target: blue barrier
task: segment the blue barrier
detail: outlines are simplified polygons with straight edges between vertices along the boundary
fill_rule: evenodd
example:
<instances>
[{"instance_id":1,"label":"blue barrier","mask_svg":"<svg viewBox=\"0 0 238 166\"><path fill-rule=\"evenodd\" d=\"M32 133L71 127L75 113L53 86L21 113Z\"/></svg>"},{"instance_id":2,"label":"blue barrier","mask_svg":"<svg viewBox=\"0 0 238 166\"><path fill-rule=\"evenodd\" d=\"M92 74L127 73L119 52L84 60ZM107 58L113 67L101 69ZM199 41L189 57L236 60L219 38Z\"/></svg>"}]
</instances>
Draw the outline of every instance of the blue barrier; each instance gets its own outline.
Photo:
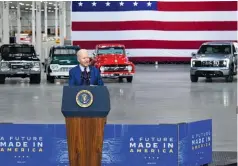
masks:
<instances>
[{"instance_id":1,"label":"blue barrier","mask_svg":"<svg viewBox=\"0 0 238 166\"><path fill-rule=\"evenodd\" d=\"M212 120L204 120L195 122L176 124L142 125L119 125L107 124L105 127L105 132L103 150L102 166L144 166L149 165L172 166L191 166L207 164L212 162ZM3 165L12 166L22 165L25 166L64 166L68 165L68 156L66 134L66 129L64 124L1 124L0 129L1 133L0 138L0 160Z\"/></svg>"}]
</instances>

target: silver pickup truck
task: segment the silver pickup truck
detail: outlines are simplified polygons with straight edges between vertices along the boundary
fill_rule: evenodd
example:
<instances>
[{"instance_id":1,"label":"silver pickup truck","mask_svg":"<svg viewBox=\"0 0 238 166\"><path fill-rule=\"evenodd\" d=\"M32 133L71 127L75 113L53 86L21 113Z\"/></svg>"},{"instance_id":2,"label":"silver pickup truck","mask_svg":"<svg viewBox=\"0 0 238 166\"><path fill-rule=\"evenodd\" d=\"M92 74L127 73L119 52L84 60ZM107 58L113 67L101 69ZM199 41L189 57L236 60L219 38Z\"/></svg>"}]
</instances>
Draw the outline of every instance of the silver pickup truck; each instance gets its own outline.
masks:
<instances>
[{"instance_id":1,"label":"silver pickup truck","mask_svg":"<svg viewBox=\"0 0 238 166\"><path fill-rule=\"evenodd\" d=\"M233 77L237 74L237 61L238 47L238 43L234 42L206 42L201 45L197 53L192 53L191 63L190 76L191 82L197 82L199 77L204 77L208 79L206 80L211 80L213 76L214 77L224 77L226 81L227 82L231 82L233 81Z\"/></svg>"}]
</instances>

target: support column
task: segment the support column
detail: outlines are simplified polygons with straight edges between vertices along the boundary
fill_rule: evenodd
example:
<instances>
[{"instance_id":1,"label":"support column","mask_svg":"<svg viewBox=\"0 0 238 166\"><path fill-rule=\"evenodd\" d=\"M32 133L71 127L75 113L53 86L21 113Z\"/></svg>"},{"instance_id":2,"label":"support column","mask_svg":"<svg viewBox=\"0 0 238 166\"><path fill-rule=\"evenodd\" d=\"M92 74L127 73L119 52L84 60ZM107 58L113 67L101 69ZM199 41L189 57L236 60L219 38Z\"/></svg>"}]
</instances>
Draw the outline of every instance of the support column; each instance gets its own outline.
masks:
<instances>
[{"instance_id":1,"label":"support column","mask_svg":"<svg viewBox=\"0 0 238 166\"><path fill-rule=\"evenodd\" d=\"M3 40L3 18L2 20L3 16L2 18L3 12L3 3L4 2L0 1L0 44L2 44Z\"/></svg>"},{"instance_id":2,"label":"support column","mask_svg":"<svg viewBox=\"0 0 238 166\"><path fill-rule=\"evenodd\" d=\"M37 54L41 57L39 58L42 59L41 49L42 41L42 37L41 28L42 30L41 26L42 28L41 23L41 1L36 1L36 50Z\"/></svg>"},{"instance_id":3,"label":"support column","mask_svg":"<svg viewBox=\"0 0 238 166\"><path fill-rule=\"evenodd\" d=\"M66 2L63 1L63 12L64 26L64 40L66 37Z\"/></svg>"},{"instance_id":4,"label":"support column","mask_svg":"<svg viewBox=\"0 0 238 166\"><path fill-rule=\"evenodd\" d=\"M21 12L20 7L20 3L18 0L17 5L17 41L16 39L17 43L20 43L20 39L21 29Z\"/></svg>"},{"instance_id":5,"label":"support column","mask_svg":"<svg viewBox=\"0 0 238 166\"><path fill-rule=\"evenodd\" d=\"M45 21L44 19L45 23L45 28L44 32L45 30L45 36L47 40L48 33L47 30L48 26L47 21L48 17L47 19L47 0L44 5L44 17Z\"/></svg>"},{"instance_id":6,"label":"support column","mask_svg":"<svg viewBox=\"0 0 238 166\"><path fill-rule=\"evenodd\" d=\"M9 2L7 1L3 1L3 44L8 44L10 43L9 26Z\"/></svg>"},{"instance_id":7,"label":"support column","mask_svg":"<svg viewBox=\"0 0 238 166\"><path fill-rule=\"evenodd\" d=\"M64 45L64 29L65 23L63 13L63 3L61 0L59 7L59 11L60 25L60 45Z\"/></svg>"},{"instance_id":8,"label":"support column","mask_svg":"<svg viewBox=\"0 0 238 166\"><path fill-rule=\"evenodd\" d=\"M58 39L58 4L56 1L55 5L56 3L55 10L55 38Z\"/></svg>"},{"instance_id":9,"label":"support column","mask_svg":"<svg viewBox=\"0 0 238 166\"><path fill-rule=\"evenodd\" d=\"M71 6L71 1L66 1L66 38L67 40L71 40L71 9L72 11Z\"/></svg>"},{"instance_id":10,"label":"support column","mask_svg":"<svg viewBox=\"0 0 238 166\"><path fill-rule=\"evenodd\" d=\"M36 22L35 17L35 1L32 1L32 45L36 46L35 45L36 41L35 31L36 33L35 26L36 28L35 24L35 20Z\"/></svg>"}]
</instances>

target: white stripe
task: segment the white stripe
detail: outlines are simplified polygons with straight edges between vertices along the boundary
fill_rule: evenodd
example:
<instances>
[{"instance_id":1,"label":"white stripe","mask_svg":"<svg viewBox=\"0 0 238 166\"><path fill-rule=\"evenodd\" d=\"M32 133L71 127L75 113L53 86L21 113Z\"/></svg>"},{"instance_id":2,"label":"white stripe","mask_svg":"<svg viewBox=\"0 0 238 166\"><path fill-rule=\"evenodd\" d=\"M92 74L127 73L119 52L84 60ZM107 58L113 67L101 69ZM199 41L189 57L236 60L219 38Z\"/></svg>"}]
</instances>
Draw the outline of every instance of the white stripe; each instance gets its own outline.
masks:
<instances>
[{"instance_id":1,"label":"white stripe","mask_svg":"<svg viewBox=\"0 0 238 166\"><path fill-rule=\"evenodd\" d=\"M71 32L72 40L75 41L79 40L80 41L98 41L98 40L102 41L113 40L113 41L118 40L163 40L184 41L193 41L214 40L236 40L237 35L237 31L163 31L143 30L139 30L135 31L73 31Z\"/></svg>"},{"instance_id":2,"label":"white stripe","mask_svg":"<svg viewBox=\"0 0 238 166\"><path fill-rule=\"evenodd\" d=\"M72 12L71 19L72 21L79 22L99 22L112 21L110 22L117 21L142 21L146 20L163 21L169 21L167 22L174 21L176 22L187 21L237 21L238 16L237 18L238 11L222 11L216 12L218 11L212 12L214 11L204 12L171 12L151 11L127 11L123 12Z\"/></svg>"},{"instance_id":3,"label":"white stripe","mask_svg":"<svg viewBox=\"0 0 238 166\"><path fill-rule=\"evenodd\" d=\"M191 57L191 53L193 52L197 52L197 50L195 49L163 49L127 49L128 53L129 51L129 56L127 57ZM88 50L90 57L94 56L91 54L95 51L93 50Z\"/></svg>"}]
</instances>

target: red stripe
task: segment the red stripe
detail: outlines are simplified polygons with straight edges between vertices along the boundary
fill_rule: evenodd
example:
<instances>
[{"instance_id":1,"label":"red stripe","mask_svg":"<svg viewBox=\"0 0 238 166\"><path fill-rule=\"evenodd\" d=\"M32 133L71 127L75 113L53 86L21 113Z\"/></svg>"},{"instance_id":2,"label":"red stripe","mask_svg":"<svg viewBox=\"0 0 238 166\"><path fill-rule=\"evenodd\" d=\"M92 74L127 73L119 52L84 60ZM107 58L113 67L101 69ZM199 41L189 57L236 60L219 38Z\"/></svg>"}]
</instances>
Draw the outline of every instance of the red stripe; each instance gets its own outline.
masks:
<instances>
[{"instance_id":1,"label":"red stripe","mask_svg":"<svg viewBox=\"0 0 238 166\"><path fill-rule=\"evenodd\" d=\"M167 2L161 1L157 3L159 12L160 11L237 11L237 2L235 1L212 1L208 2L204 1L190 2L177 2L179 1Z\"/></svg>"},{"instance_id":2,"label":"red stripe","mask_svg":"<svg viewBox=\"0 0 238 166\"><path fill-rule=\"evenodd\" d=\"M133 62L157 62L155 61L162 62L190 62L191 58L187 57L129 57L129 60Z\"/></svg>"},{"instance_id":3,"label":"red stripe","mask_svg":"<svg viewBox=\"0 0 238 166\"><path fill-rule=\"evenodd\" d=\"M72 22L72 31L111 31L132 30L155 30L176 31L214 31L233 30L238 30L236 21L229 21L221 22L217 21L211 22L171 22L151 21L126 21L124 22Z\"/></svg>"},{"instance_id":4,"label":"red stripe","mask_svg":"<svg viewBox=\"0 0 238 166\"><path fill-rule=\"evenodd\" d=\"M117 43L124 44L127 49L168 49L198 49L202 43L206 42L208 41L170 41L152 40L123 40L119 41L73 41L73 45L78 45L82 48L87 49L95 49L95 47L97 44L106 43L104 44L111 43Z\"/></svg>"}]
</instances>

